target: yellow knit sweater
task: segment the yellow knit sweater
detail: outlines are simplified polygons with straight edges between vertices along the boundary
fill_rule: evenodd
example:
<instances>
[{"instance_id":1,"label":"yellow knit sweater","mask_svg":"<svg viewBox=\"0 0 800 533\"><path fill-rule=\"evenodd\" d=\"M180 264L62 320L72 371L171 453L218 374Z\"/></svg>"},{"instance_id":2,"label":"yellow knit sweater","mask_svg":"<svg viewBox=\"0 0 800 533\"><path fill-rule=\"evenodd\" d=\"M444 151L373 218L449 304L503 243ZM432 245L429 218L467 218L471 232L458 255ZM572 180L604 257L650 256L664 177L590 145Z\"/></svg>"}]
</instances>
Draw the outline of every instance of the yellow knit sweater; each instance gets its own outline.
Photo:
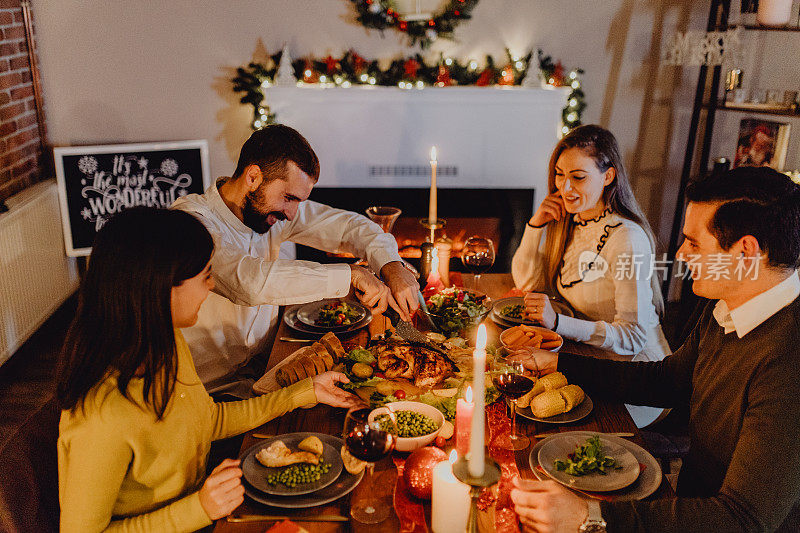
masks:
<instances>
[{"instance_id":1,"label":"yellow knit sweater","mask_svg":"<svg viewBox=\"0 0 800 533\"><path fill-rule=\"evenodd\" d=\"M162 420L158 421L152 410L145 408L142 399L142 379L131 380L128 389L131 401L120 394L115 376L100 383L87 395L83 410L63 411L59 425L58 458L61 531L87 533L98 531L193 531L209 525L211 521L200 504L198 492L204 481L207 457L212 441L239 434L298 407L316 403L311 378L274 393L239 402L215 403L207 393L198 377L187 345L180 331L175 329L178 359L177 383Z\"/></svg>"}]
</instances>

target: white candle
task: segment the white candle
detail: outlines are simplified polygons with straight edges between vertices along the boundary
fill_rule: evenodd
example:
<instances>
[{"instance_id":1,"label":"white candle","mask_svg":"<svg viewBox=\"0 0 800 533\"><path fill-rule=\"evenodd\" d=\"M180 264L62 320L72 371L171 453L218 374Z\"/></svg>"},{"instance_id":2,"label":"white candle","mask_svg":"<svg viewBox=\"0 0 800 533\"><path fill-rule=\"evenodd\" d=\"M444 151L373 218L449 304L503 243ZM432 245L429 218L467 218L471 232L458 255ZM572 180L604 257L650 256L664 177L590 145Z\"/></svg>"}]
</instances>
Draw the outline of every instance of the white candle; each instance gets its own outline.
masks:
<instances>
[{"instance_id":1,"label":"white candle","mask_svg":"<svg viewBox=\"0 0 800 533\"><path fill-rule=\"evenodd\" d=\"M470 475L474 477L482 477L484 473L485 462L484 437L485 433L484 422L485 400L485 368L486 354L485 350L487 337L485 327L482 323L478 328L473 360L474 360L474 374L472 387L474 398L474 406L470 439L470 449L468 467Z\"/></svg>"},{"instance_id":2,"label":"white candle","mask_svg":"<svg viewBox=\"0 0 800 533\"><path fill-rule=\"evenodd\" d=\"M433 533L463 533L466 529L470 506L469 487L456 479L452 471L452 466L457 457L456 451L452 450L449 461L442 461L434 467L433 473L432 496L432 513L431 520Z\"/></svg>"},{"instance_id":3,"label":"white candle","mask_svg":"<svg viewBox=\"0 0 800 533\"><path fill-rule=\"evenodd\" d=\"M428 220L429 224L434 225L437 220L437 204L438 200L437 195L437 183L436 179L437 171L437 150L435 146L432 146L430 153L431 177L429 204L429 211Z\"/></svg>"}]
</instances>

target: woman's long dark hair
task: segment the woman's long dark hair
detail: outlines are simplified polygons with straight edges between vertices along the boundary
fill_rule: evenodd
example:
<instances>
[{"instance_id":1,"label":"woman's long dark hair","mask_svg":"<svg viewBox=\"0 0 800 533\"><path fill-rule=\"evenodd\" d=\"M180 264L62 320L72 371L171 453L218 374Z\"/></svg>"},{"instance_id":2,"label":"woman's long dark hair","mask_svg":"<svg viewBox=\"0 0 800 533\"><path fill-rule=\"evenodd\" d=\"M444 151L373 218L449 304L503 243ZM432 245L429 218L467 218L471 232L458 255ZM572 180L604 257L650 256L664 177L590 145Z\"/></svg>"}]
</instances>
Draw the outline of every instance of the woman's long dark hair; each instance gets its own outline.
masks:
<instances>
[{"instance_id":1,"label":"woman's long dark hair","mask_svg":"<svg viewBox=\"0 0 800 533\"><path fill-rule=\"evenodd\" d=\"M202 272L213 253L213 240L203 224L188 213L163 209L132 208L115 215L97 234L87 271L81 285L76 315L67 334L59 365L57 394L61 409L73 409L80 406L89 391L109 375L116 375L118 390L128 399L128 385L133 378L143 378L143 399L161 420L174 389L177 370L176 346L171 311L171 288Z\"/></svg>"},{"instance_id":2,"label":"woman's long dark hair","mask_svg":"<svg viewBox=\"0 0 800 533\"><path fill-rule=\"evenodd\" d=\"M599 170L604 172L613 167L615 171L615 179L603 189L603 198L605 206L622 217L637 223L645 232L650 242L652 254L655 254L655 236L633 193L616 139L611 132L597 125L582 125L572 130L558 142L552 153L548 169L548 182L549 194L557 191L555 180L555 167L559 158L564 151L571 148L579 148L593 158ZM546 248L547 252L545 273L547 291L553 294L557 292L556 281L565 250L574 228L572 216L567 216L558 221L552 221L547 225ZM653 294L653 303L658 313L662 314L664 305L658 278L654 273L650 281Z\"/></svg>"}]
</instances>

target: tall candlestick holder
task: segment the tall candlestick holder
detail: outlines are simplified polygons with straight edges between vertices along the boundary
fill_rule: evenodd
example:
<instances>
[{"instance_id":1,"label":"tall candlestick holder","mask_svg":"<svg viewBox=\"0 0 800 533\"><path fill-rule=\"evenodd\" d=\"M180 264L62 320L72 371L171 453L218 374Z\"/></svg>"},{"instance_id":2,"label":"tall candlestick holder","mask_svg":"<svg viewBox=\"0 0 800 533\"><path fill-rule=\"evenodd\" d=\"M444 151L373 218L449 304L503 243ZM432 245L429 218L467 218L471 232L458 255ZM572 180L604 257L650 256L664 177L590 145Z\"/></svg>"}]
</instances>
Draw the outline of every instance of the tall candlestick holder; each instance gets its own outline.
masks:
<instances>
[{"instance_id":1,"label":"tall candlestick holder","mask_svg":"<svg viewBox=\"0 0 800 533\"><path fill-rule=\"evenodd\" d=\"M443 229L446 225L446 220L442 219L438 219L434 222L433 222L426 218L418 220L420 224L429 230L428 242L435 243L435 231L439 229Z\"/></svg>"},{"instance_id":2,"label":"tall candlestick holder","mask_svg":"<svg viewBox=\"0 0 800 533\"><path fill-rule=\"evenodd\" d=\"M453 473L458 480L470 487L470 491L471 503L466 532L471 533L478 533L478 510L477 503L483 489L491 486L499 482L501 475L501 470L498 463L489 458L485 458L485 464L483 476L478 477L474 477L470 474L466 457L461 457L453 466Z\"/></svg>"}]
</instances>

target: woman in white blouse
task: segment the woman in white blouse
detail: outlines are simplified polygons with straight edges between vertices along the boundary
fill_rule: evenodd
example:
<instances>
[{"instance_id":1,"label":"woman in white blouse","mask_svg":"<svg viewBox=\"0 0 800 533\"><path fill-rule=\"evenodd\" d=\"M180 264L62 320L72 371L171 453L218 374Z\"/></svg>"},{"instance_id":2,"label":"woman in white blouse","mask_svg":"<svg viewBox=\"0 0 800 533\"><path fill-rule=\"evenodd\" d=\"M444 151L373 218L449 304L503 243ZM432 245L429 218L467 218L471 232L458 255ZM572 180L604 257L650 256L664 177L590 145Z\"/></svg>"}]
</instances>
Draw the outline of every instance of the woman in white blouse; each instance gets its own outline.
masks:
<instances>
[{"instance_id":1,"label":"woman in white blouse","mask_svg":"<svg viewBox=\"0 0 800 533\"><path fill-rule=\"evenodd\" d=\"M548 186L550 192L528 223L520 245L512 260L512 275L517 287L531 292L525 296L526 312L530 318L567 338L597 346L624 355L631 355L633 361L658 361L671 353L658 321L663 305L657 276L653 275L654 238L652 231L634 197L615 138L610 132L596 125L587 125L576 128L558 142L550 159ZM638 427L649 425L662 414L663 410L649 407L627 406ZM576 317L556 314L550 301L550 296L560 296L576 311Z\"/></svg>"}]
</instances>

